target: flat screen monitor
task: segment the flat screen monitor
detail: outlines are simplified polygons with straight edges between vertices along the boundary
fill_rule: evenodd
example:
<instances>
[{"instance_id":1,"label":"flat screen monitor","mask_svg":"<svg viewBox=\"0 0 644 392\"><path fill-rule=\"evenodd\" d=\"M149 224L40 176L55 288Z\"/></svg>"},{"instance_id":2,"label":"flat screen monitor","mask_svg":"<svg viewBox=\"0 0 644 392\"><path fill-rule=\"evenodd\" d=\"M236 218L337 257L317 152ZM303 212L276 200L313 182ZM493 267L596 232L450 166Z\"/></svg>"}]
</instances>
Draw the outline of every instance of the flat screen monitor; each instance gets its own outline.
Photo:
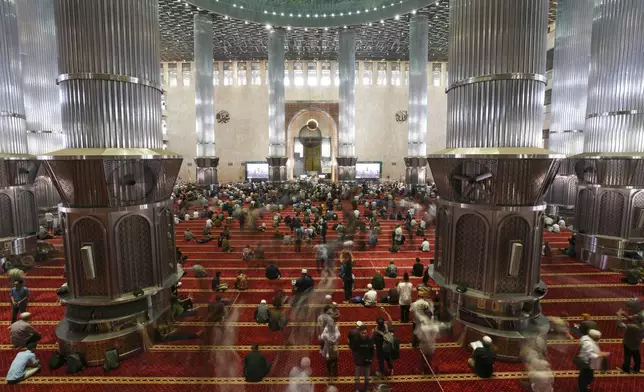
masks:
<instances>
[{"instance_id":1,"label":"flat screen monitor","mask_svg":"<svg viewBox=\"0 0 644 392\"><path fill-rule=\"evenodd\" d=\"M356 179L381 179L381 162L356 162Z\"/></svg>"},{"instance_id":2,"label":"flat screen monitor","mask_svg":"<svg viewBox=\"0 0 644 392\"><path fill-rule=\"evenodd\" d=\"M250 162L246 164L246 179L251 180L267 180L269 176L269 167L268 163L262 162Z\"/></svg>"}]
</instances>

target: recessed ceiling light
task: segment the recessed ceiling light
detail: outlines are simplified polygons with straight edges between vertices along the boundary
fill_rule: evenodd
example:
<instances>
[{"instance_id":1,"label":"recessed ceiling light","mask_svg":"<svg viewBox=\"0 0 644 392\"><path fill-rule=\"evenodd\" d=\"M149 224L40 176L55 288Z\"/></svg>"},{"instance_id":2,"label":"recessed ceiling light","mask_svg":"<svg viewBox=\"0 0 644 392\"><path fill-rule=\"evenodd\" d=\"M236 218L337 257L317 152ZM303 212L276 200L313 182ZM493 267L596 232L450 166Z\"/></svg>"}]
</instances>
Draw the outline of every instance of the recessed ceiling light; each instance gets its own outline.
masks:
<instances>
[{"instance_id":1,"label":"recessed ceiling light","mask_svg":"<svg viewBox=\"0 0 644 392\"><path fill-rule=\"evenodd\" d=\"M324 16L326 19L327 15L328 14L323 14L323 18Z\"/></svg>"},{"instance_id":2,"label":"recessed ceiling light","mask_svg":"<svg viewBox=\"0 0 644 392\"><path fill-rule=\"evenodd\" d=\"M351 15L352 13L353 12L348 12L348 15Z\"/></svg>"},{"instance_id":3,"label":"recessed ceiling light","mask_svg":"<svg viewBox=\"0 0 644 392\"><path fill-rule=\"evenodd\" d=\"M283 11L282 13L280 13L281 16L285 16L284 15Z\"/></svg>"},{"instance_id":4,"label":"recessed ceiling light","mask_svg":"<svg viewBox=\"0 0 644 392\"><path fill-rule=\"evenodd\" d=\"M360 11L358 10L357 9L356 14L360 14Z\"/></svg>"},{"instance_id":5,"label":"recessed ceiling light","mask_svg":"<svg viewBox=\"0 0 644 392\"><path fill-rule=\"evenodd\" d=\"M290 31L291 30L291 26L288 26L287 29L288 30Z\"/></svg>"},{"instance_id":6,"label":"recessed ceiling light","mask_svg":"<svg viewBox=\"0 0 644 392\"><path fill-rule=\"evenodd\" d=\"M399 20L400 19L400 15L396 14L394 18L395 20Z\"/></svg>"},{"instance_id":7,"label":"recessed ceiling light","mask_svg":"<svg viewBox=\"0 0 644 392\"><path fill-rule=\"evenodd\" d=\"M324 30L327 31L328 31L328 27L325 27Z\"/></svg>"},{"instance_id":8,"label":"recessed ceiling light","mask_svg":"<svg viewBox=\"0 0 644 392\"><path fill-rule=\"evenodd\" d=\"M268 14L268 11L266 10L264 10L264 14Z\"/></svg>"},{"instance_id":9,"label":"recessed ceiling light","mask_svg":"<svg viewBox=\"0 0 644 392\"><path fill-rule=\"evenodd\" d=\"M343 13L340 13L340 16L343 16Z\"/></svg>"},{"instance_id":10,"label":"recessed ceiling light","mask_svg":"<svg viewBox=\"0 0 644 392\"><path fill-rule=\"evenodd\" d=\"M288 15L291 17L293 17L293 14L291 13Z\"/></svg>"},{"instance_id":11,"label":"recessed ceiling light","mask_svg":"<svg viewBox=\"0 0 644 392\"><path fill-rule=\"evenodd\" d=\"M371 21L370 23L368 23L369 26L373 26L372 25Z\"/></svg>"},{"instance_id":12,"label":"recessed ceiling light","mask_svg":"<svg viewBox=\"0 0 644 392\"><path fill-rule=\"evenodd\" d=\"M245 7L243 5L239 7L242 9Z\"/></svg>"},{"instance_id":13,"label":"recessed ceiling light","mask_svg":"<svg viewBox=\"0 0 644 392\"><path fill-rule=\"evenodd\" d=\"M233 8L234 6L236 9L237 5L238 4L233 4Z\"/></svg>"},{"instance_id":14,"label":"recessed ceiling light","mask_svg":"<svg viewBox=\"0 0 644 392\"><path fill-rule=\"evenodd\" d=\"M305 26L304 31L308 31L308 27L307 29Z\"/></svg>"},{"instance_id":15,"label":"recessed ceiling light","mask_svg":"<svg viewBox=\"0 0 644 392\"><path fill-rule=\"evenodd\" d=\"M298 18L302 16L303 15L299 14L297 16Z\"/></svg>"},{"instance_id":16,"label":"recessed ceiling light","mask_svg":"<svg viewBox=\"0 0 644 392\"><path fill-rule=\"evenodd\" d=\"M380 23L383 24L384 24L384 20L380 20Z\"/></svg>"},{"instance_id":17,"label":"recessed ceiling light","mask_svg":"<svg viewBox=\"0 0 644 392\"><path fill-rule=\"evenodd\" d=\"M306 14L306 17L309 18L310 18L310 14Z\"/></svg>"},{"instance_id":18,"label":"recessed ceiling light","mask_svg":"<svg viewBox=\"0 0 644 392\"><path fill-rule=\"evenodd\" d=\"M274 10L272 14L275 15L276 15L276 12Z\"/></svg>"},{"instance_id":19,"label":"recessed ceiling light","mask_svg":"<svg viewBox=\"0 0 644 392\"><path fill-rule=\"evenodd\" d=\"M370 11L367 9L365 9L365 13L368 13Z\"/></svg>"},{"instance_id":20,"label":"recessed ceiling light","mask_svg":"<svg viewBox=\"0 0 644 392\"><path fill-rule=\"evenodd\" d=\"M317 17L320 15L316 14L314 16L315 18L319 18Z\"/></svg>"}]
</instances>

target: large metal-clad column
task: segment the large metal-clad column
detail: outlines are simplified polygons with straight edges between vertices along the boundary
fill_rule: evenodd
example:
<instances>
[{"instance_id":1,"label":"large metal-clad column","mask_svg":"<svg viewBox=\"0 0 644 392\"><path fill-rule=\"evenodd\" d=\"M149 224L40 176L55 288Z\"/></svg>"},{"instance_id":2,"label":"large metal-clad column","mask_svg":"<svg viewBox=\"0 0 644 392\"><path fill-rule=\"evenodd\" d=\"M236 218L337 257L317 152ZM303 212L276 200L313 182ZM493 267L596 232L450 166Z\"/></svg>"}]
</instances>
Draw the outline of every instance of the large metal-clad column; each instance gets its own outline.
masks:
<instances>
[{"instance_id":1,"label":"large metal-clad column","mask_svg":"<svg viewBox=\"0 0 644 392\"><path fill-rule=\"evenodd\" d=\"M65 143L61 120L59 92L56 83L56 79L58 75L58 66L57 62L58 54L55 30L54 0L22 0L17 2L17 8L21 55L22 53L22 75L25 107L28 150L30 154L36 155L64 148ZM45 165L41 165L34 184L37 205L41 214L50 211L56 211L60 198L47 172Z\"/></svg>"},{"instance_id":2,"label":"large metal-clad column","mask_svg":"<svg viewBox=\"0 0 644 392\"><path fill-rule=\"evenodd\" d=\"M356 167L357 158L355 155L355 62L356 32L352 30L342 30L339 34L339 52L338 56L339 76L339 121L338 144L338 153L336 159L338 167L338 180L345 182L355 181L356 177Z\"/></svg>"},{"instance_id":3,"label":"large metal-clad column","mask_svg":"<svg viewBox=\"0 0 644 392\"><path fill-rule=\"evenodd\" d=\"M18 26L16 12L16 4L14 0L0 0L0 172L0 257L6 257L14 264L19 265L21 254L36 252L38 221L33 185L39 166L33 156L27 155L27 140L25 128L25 113L20 65Z\"/></svg>"},{"instance_id":4,"label":"large metal-clad column","mask_svg":"<svg viewBox=\"0 0 644 392\"><path fill-rule=\"evenodd\" d=\"M203 185L213 185L218 183L217 170L219 159L216 155L215 130L214 92L213 79L213 24L211 16L207 13L196 13L194 17L194 49L195 71L195 97L196 119L197 153L195 160L197 168L197 183Z\"/></svg>"},{"instance_id":5,"label":"large metal-clad column","mask_svg":"<svg viewBox=\"0 0 644 392\"><path fill-rule=\"evenodd\" d=\"M552 119L549 135L549 150L568 155L575 155L583 152L583 133L586 111L593 11L594 0L560 0L557 5L557 21L555 33L552 97ZM574 160L565 160L561 165L547 198L548 203L556 207L560 214L570 214L575 203L578 181L574 171Z\"/></svg>"},{"instance_id":6,"label":"large metal-clad column","mask_svg":"<svg viewBox=\"0 0 644 392\"><path fill-rule=\"evenodd\" d=\"M161 104L158 4L157 0L56 0L56 32L60 56L58 81L61 94L62 123L67 137L67 149L52 152L43 157L63 201L60 211L61 224L65 234L66 275L69 291L59 297L66 306L65 317L55 329L60 348L64 353L77 352L91 365L103 364L105 350L116 349L122 358L144 351L147 336L154 337L156 325L172 323L171 288L183 273L176 263L173 215L169 198L181 164L181 158L162 149Z\"/></svg>"},{"instance_id":7,"label":"large metal-clad column","mask_svg":"<svg viewBox=\"0 0 644 392\"><path fill-rule=\"evenodd\" d=\"M427 162L426 154L427 126L427 82L428 42L428 19L426 15L415 15L410 22L409 51L409 103L408 132L408 156L404 159L406 167L406 184L411 187L425 185Z\"/></svg>"},{"instance_id":8,"label":"large metal-clad column","mask_svg":"<svg viewBox=\"0 0 644 392\"><path fill-rule=\"evenodd\" d=\"M592 30L591 59L585 127L584 153L577 156L575 171L580 183L578 190L576 208L577 220L576 225L580 232L577 237L577 257L601 268L630 268L634 262L630 250L639 250L644 233L644 134L644 37L641 33L641 27L644 23L644 8L641 1L633 0L616 1L612 0L596 0Z\"/></svg>"},{"instance_id":9,"label":"large metal-clad column","mask_svg":"<svg viewBox=\"0 0 644 392\"><path fill-rule=\"evenodd\" d=\"M282 182L287 180L286 162L287 164L286 145L285 109L284 65L285 61L285 29L277 28L269 31L268 50L269 108L269 156L266 158L269 165L269 181L276 182Z\"/></svg>"},{"instance_id":10,"label":"large metal-clad column","mask_svg":"<svg viewBox=\"0 0 644 392\"><path fill-rule=\"evenodd\" d=\"M543 99L546 82L545 72L548 1L484 0L455 0L450 3L450 70L448 88L448 148L430 155L428 159L440 196L437 207L436 264L433 278L441 287L446 311L453 319L453 332L466 344L485 335L491 336L501 358L515 361L525 339L548 331L548 322L542 314L539 301L547 291L539 276L545 194L557 171L561 157L541 148L541 131L543 120Z\"/></svg>"}]
</instances>

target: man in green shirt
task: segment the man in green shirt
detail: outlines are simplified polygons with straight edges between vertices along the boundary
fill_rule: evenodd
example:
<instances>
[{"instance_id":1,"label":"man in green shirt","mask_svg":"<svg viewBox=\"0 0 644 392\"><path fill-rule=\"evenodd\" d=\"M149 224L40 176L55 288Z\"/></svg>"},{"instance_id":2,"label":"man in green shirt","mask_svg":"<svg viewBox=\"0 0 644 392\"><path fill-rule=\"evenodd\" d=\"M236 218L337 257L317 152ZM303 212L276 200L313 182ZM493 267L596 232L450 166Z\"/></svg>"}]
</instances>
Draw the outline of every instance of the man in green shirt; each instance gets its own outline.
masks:
<instances>
[{"instance_id":1,"label":"man in green shirt","mask_svg":"<svg viewBox=\"0 0 644 392\"><path fill-rule=\"evenodd\" d=\"M244 359L244 377L247 382L261 382L263 378L267 375L270 369L270 363L268 362L263 354L259 353L257 344L252 345L252 350Z\"/></svg>"}]
</instances>

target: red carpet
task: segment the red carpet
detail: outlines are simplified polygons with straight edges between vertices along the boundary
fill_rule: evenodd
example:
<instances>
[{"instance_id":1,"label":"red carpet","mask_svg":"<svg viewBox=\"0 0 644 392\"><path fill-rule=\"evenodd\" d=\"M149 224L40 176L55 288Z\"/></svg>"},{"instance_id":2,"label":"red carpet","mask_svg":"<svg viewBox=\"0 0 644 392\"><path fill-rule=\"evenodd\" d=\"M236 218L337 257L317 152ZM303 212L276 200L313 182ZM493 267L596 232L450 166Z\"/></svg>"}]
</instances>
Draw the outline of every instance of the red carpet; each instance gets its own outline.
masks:
<instances>
[{"instance_id":1,"label":"red carpet","mask_svg":"<svg viewBox=\"0 0 644 392\"><path fill-rule=\"evenodd\" d=\"M293 320L282 332L271 332L266 326L254 324L254 306L262 299L269 300L273 289L280 287L290 293L291 282L305 266L319 285L321 276L315 270L313 249L303 246L302 254L273 240L273 231L270 227L265 234L240 232L236 221L231 230L233 253L222 253L214 241L201 245L183 242L183 231L189 227L199 238L204 220L193 220L177 225L177 243L184 254L189 257L180 293L192 296L198 311L196 316L183 318L179 324L180 331L203 332L199 339L157 344L151 351L122 363L120 368L106 374L102 368L89 368L74 376L68 376L63 368L52 372L46 365L39 375L18 386L1 386L0 390L41 391L113 391L126 392L152 389L156 392L182 391L285 391L288 381L288 372L304 355L311 358L316 391L323 391L328 381L323 361L319 352L312 322L297 322L287 307L286 314ZM568 231L557 234L544 233L545 240L550 242L557 255L542 261L542 278L550 287L542 305L545 315L565 317L575 324L582 312L589 312L596 318L603 335L601 350L611 352L611 370L620 364L622 355L621 332L616 326L614 315L627 298L644 295L644 287L621 284L619 274L598 270L561 255L556 249L567 246ZM524 385L526 374L522 364L497 362L495 376L492 380L481 380L471 373L466 364L469 353L447 338L442 338L432 363L437 371L436 377L420 375L420 354L410 347L411 328L410 324L398 326L396 333L404 344L400 359L395 362L395 376L386 379L396 392L410 391L503 392L527 391ZM55 325L63 316L64 310L57 302L55 291L63 282L63 259L53 259L28 272L26 282L31 291L29 311L33 314L33 323L43 336L37 355L45 365L55 349ZM364 252L354 251L356 283L355 295L363 294L375 271L381 270L394 258L401 276L412 267L415 258L420 257L425 265L433 254L416 251L422 238L406 244L400 252L392 254L388 252L390 234L398 221L381 221L383 232L376 247ZM243 269L250 278L248 291L240 292L230 290L222 295L234 301L232 321L227 327L205 322L205 305L217 295L210 290L210 279L217 270L231 286L238 269ZM549 344L549 357L556 375L555 392L576 392L576 372L571 361L577 350L577 341L554 341ZM244 382L241 376L241 361L253 343L259 343L262 350L274 365L265 383L252 385ZM592 388L593 392L644 392L644 377L624 375L616 371L597 376ZM358 319L372 326L380 311L356 305L340 305L342 342L346 343L347 333ZM337 381L340 391L353 391L353 360L350 352L342 346L339 362L340 377ZM261 241L266 250L266 261L242 262L241 250L246 243L252 246ZM15 353L9 346L8 333L0 335L0 369L6 372ZM279 266L283 276L279 281L267 281L263 278L264 268L270 260ZM331 289L318 292L319 297L330 293L338 304L343 300L341 281L334 279ZM206 268L210 278L195 279L190 266L200 264ZM306 344L295 346L289 343L294 335L308 336ZM400 313L398 306L387 306L387 310L396 321ZM1 311L3 320L10 320L10 309L6 307ZM386 288L394 287L396 280L386 278ZM427 237L434 248L433 231L428 230ZM336 233L330 228L327 239L335 239ZM62 238L55 238L52 243L62 246ZM222 345L223 335L233 336ZM215 239L221 229L212 229ZM420 278L411 278L416 286ZM9 321L0 324L8 328Z\"/></svg>"}]
</instances>

